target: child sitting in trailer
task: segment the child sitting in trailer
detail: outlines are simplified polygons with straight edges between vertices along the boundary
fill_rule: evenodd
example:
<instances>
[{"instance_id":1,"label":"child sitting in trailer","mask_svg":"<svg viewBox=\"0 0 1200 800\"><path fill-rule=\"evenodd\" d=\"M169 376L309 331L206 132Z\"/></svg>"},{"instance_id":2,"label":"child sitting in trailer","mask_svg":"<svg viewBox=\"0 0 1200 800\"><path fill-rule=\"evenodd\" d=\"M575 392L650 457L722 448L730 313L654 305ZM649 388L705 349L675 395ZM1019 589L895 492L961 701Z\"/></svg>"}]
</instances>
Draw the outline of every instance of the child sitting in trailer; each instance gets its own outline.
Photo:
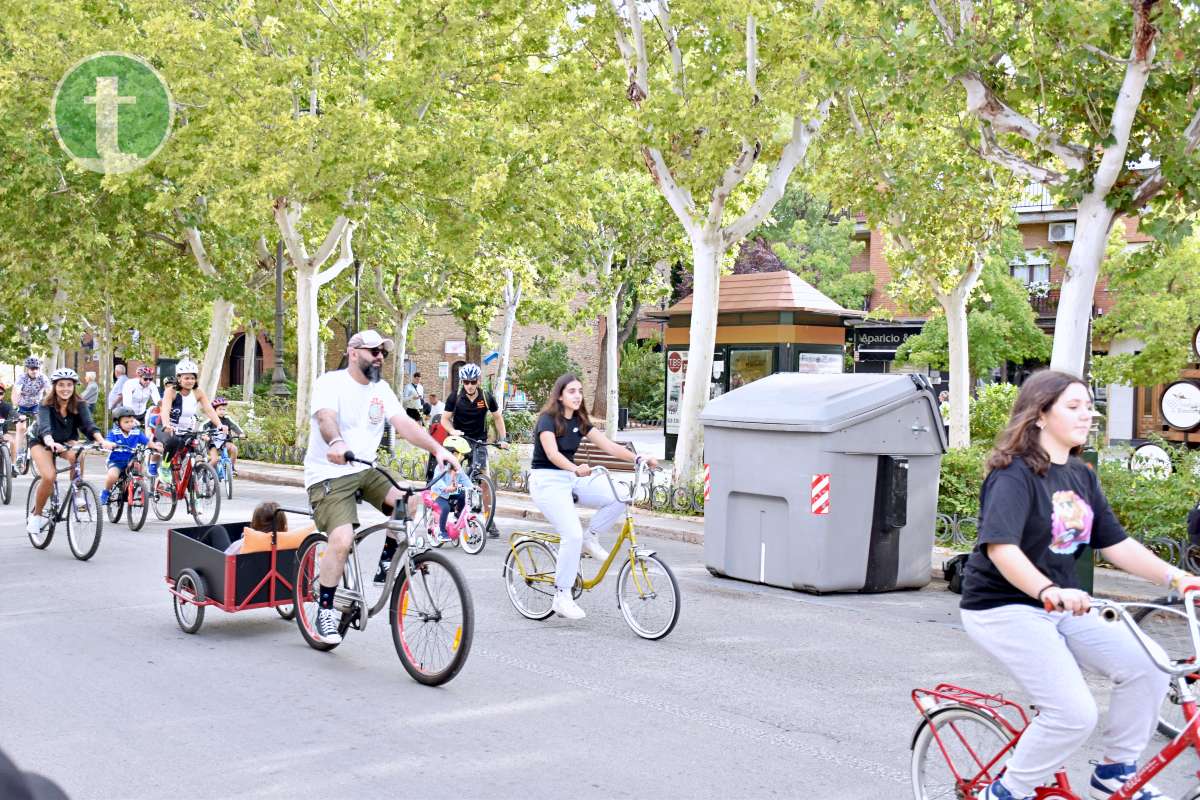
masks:
<instances>
[{"instance_id":1,"label":"child sitting in trailer","mask_svg":"<svg viewBox=\"0 0 1200 800\"><path fill-rule=\"evenodd\" d=\"M254 510L249 524L243 528L241 537L233 541L224 526L214 525L200 537L200 541L224 552L228 555L266 551L271 548L271 532L276 533L277 549L297 549L305 538L315 531L315 525L309 524L293 531L288 528L287 514L274 501L265 501L257 506Z\"/></svg>"}]
</instances>

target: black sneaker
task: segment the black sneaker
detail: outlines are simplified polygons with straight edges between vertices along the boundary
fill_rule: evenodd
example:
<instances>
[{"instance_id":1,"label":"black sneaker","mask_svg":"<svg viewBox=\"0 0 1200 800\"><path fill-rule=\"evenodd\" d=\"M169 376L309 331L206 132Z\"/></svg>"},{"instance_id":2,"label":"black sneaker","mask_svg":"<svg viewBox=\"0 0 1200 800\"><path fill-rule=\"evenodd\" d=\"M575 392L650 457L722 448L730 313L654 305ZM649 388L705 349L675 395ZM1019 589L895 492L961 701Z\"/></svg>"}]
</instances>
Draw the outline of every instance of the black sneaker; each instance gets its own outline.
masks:
<instances>
[{"instance_id":1,"label":"black sneaker","mask_svg":"<svg viewBox=\"0 0 1200 800\"><path fill-rule=\"evenodd\" d=\"M374 578L374 583L378 585L385 583L388 570L389 570L391 562L390 560L381 560L378 565L377 571Z\"/></svg>"},{"instance_id":2,"label":"black sneaker","mask_svg":"<svg viewBox=\"0 0 1200 800\"><path fill-rule=\"evenodd\" d=\"M498 539L501 535L499 530L494 521L489 525L488 532L488 537L494 539Z\"/></svg>"},{"instance_id":3,"label":"black sneaker","mask_svg":"<svg viewBox=\"0 0 1200 800\"><path fill-rule=\"evenodd\" d=\"M338 620L336 611L333 609L322 609L318 609L316 629L317 627L317 638L322 642L326 644L337 644L341 642L342 638L338 631Z\"/></svg>"}]
</instances>

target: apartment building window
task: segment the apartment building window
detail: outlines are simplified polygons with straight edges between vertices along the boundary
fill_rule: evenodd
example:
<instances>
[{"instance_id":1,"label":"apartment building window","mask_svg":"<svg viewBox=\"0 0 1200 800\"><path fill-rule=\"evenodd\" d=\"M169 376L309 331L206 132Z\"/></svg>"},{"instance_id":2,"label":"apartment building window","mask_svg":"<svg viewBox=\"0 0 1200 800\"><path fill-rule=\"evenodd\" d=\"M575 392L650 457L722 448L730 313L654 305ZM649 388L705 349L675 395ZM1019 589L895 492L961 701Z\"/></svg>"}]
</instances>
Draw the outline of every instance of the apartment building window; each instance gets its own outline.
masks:
<instances>
[{"instance_id":1,"label":"apartment building window","mask_svg":"<svg viewBox=\"0 0 1200 800\"><path fill-rule=\"evenodd\" d=\"M1050 261L1038 251L1027 251L1023 258L1015 259L1010 263L1010 273L1027 286L1038 285L1036 284L1048 285L1050 280Z\"/></svg>"}]
</instances>

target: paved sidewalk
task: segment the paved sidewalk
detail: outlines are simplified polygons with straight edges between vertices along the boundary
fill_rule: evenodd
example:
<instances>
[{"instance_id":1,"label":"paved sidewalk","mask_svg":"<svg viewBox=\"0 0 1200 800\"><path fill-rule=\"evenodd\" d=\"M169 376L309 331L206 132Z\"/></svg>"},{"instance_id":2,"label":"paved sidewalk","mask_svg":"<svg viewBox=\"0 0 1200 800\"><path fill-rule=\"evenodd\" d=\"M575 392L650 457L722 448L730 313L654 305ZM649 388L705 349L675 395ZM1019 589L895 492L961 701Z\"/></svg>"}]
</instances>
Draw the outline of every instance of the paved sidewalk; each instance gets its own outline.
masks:
<instances>
[{"instance_id":1,"label":"paved sidewalk","mask_svg":"<svg viewBox=\"0 0 1200 800\"><path fill-rule=\"evenodd\" d=\"M634 515L638 533L653 538L667 539L700 545L704 543L704 522L702 518L686 517L661 514L638 509ZM1097 595L1128 602L1153 599L1165 595L1165 590L1115 569L1097 566L1095 573L1095 591ZM301 487L303 483L303 467L270 464L239 459L238 475L242 479L277 485ZM501 491L497 499L497 517L524 519L536 522L546 521L527 494ZM937 581L943 580L942 564L959 551L941 547L934 547L931 556L931 575ZM591 516L591 509L580 509L585 520Z\"/></svg>"}]
</instances>

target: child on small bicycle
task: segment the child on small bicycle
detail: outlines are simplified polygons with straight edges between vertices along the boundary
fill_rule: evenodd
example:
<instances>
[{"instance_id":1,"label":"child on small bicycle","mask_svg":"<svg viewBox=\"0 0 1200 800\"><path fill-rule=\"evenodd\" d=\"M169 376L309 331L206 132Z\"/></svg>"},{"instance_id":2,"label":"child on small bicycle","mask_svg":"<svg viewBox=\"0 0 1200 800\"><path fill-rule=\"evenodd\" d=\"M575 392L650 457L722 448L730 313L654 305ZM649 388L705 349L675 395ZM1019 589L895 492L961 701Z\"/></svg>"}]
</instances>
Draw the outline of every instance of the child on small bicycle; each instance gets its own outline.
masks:
<instances>
[{"instance_id":1,"label":"child on small bicycle","mask_svg":"<svg viewBox=\"0 0 1200 800\"><path fill-rule=\"evenodd\" d=\"M447 530L447 522L452 511L455 515L461 514L466 504L466 492L471 484L464 470L454 471L446 471L426 492L435 502L440 511L439 520L439 535L443 541L450 541L452 537ZM470 453L470 445L464 438L452 436L446 438L441 445L460 459L465 459Z\"/></svg>"},{"instance_id":2,"label":"child on small bicycle","mask_svg":"<svg viewBox=\"0 0 1200 800\"><path fill-rule=\"evenodd\" d=\"M144 446L161 453L162 445L156 442L152 443L143 431L138 428L137 413L134 409L124 406L120 406L113 411L114 423L106 438L119 448L110 451L106 465L107 471L104 487L100 495L100 502L102 506L108 503L111 491L128 468L133 456L132 450L139 446Z\"/></svg>"},{"instance_id":3,"label":"child on small bicycle","mask_svg":"<svg viewBox=\"0 0 1200 800\"><path fill-rule=\"evenodd\" d=\"M1010 755L1004 774L985 789L979 800L1023 800L1032 796L1088 738L1097 722L1097 707L1081 671L1086 669L1114 681L1104 733L1104 757L1091 776L1089 797L1098 800L1112 796L1136 771L1136 761L1151 737L1169 683L1127 627L1106 623L1088 612L1091 599L1079 586L1075 563L1088 545L1100 551L1108 562L1132 574L1182 591L1200 587L1198 579L1163 561L1125 533L1104 496L1095 473L1077 456L1088 437L1094 413L1088 385L1072 374L1046 369L1029 377L1021 387L1008 424L990 454L982 490L978 542L964 569L961 614L966 634L1013 675L1038 711ZM1163 794L1147 784L1136 800L1166 800Z\"/></svg>"},{"instance_id":4,"label":"child on small bicycle","mask_svg":"<svg viewBox=\"0 0 1200 800\"><path fill-rule=\"evenodd\" d=\"M210 445L208 451L209 463L215 468L220 460L220 449L223 445L229 455L233 477L237 476L236 468L238 453L238 448L229 438L221 434L217 424L209 420L204 427L205 432L211 434ZM212 407L217 414L221 424L225 425L232 436L244 436L244 432L240 427L228 414L228 400L221 395L212 400Z\"/></svg>"},{"instance_id":5,"label":"child on small bicycle","mask_svg":"<svg viewBox=\"0 0 1200 800\"><path fill-rule=\"evenodd\" d=\"M565 374L558 378L536 423L529 487L532 501L560 535L560 544L557 557L553 611L566 619L583 619L586 615L574 600L572 592L579 569L581 551L602 562L610 555L600 544L598 535L607 532L625 511L626 497L615 496L612 484L602 475L593 475L591 466L574 464L573 458L583 438L609 455L631 462L637 462L636 454L615 443L591 424L583 397L582 384L573 374ZM580 505L599 508L591 520L586 539L575 506L576 498ZM648 462L652 468L658 465L651 457Z\"/></svg>"}]
</instances>

